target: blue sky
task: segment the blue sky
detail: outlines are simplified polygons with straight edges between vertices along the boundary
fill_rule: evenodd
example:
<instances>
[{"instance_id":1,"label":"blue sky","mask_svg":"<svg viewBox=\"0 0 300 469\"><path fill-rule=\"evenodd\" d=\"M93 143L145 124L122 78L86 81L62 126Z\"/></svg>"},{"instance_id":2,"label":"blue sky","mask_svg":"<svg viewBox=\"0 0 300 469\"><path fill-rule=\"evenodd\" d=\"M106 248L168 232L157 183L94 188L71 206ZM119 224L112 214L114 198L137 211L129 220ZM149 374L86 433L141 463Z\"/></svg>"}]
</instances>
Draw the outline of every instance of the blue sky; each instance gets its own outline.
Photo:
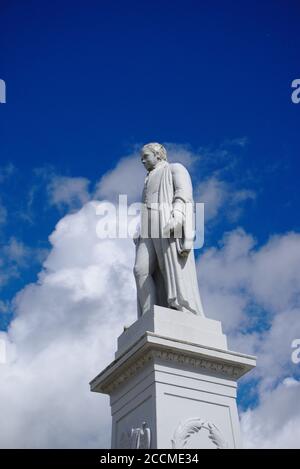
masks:
<instances>
[{"instance_id":1,"label":"blue sky","mask_svg":"<svg viewBox=\"0 0 300 469\"><path fill-rule=\"evenodd\" d=\"M46 214L50 224L42 223L33 227L13 225L13 211L24 202L32 182L32 169L52 165L58 173L84 177L94 181L114 166L120 156L130 152L133 145L153 140L168 142L187 143L196 151L201 147L217 147L225 141L244 136L248 142L229 178L236 180L243 178L261 192L254 212L248 213L244 223L263 242L270 233L300 228L297 213L299 194L298 178L300 146L299 137L299 107L291 102L291 81L299 75L298 27L299 2L274 1L178 2L73 2L3 1L1 5L1 78L7 82L7 104L0 107L0 137L1 165L13 164L19 172L13 191L5 190L6 203L12 210L7 231L21 230L31 243L44 242L55 221L55 214ZM42 212L43 201L36 208Z\"/></svg>"},{"instance_id":2,"label":"blue sky","mask_svg":"<svg viewBox=\"0 0 300 469\"><path fill-rule=\"evenodd\" d=\"M219 215L219 222L209 226L205 250L217 245L225 232L239 226L256 239L258 249L267 243L270 236L300 231L299 212L300 186L298 181L300 148L299 131L300 106L291 102L291 81L300 77L299 58L299 2L290 0L280 1L148 1L54 1L50 2L1 0L0 9L0 78L5 80L7 88L7 104L0 104L0 200L7 217L1 225L0 238L4 267L10 270L11 274L0 290L6 308L0 316L0 327L6 331L15 307L10 302L18 291L30 282L34 282L49 248L48 237L59 220L70 210L70 206L51 203L47 189L51 177L86 178L91 190L106 172L114 169L121 157L132 154L136 146L153 140L186 146L192 153L204 156L191 174L195 183L208 178L211 173L219 174L223 181L235 190L246 190L256 195L250 197L236 223ZM26 253L9 257L13 238L21 243Z\"/></svg>"}]
</instances>

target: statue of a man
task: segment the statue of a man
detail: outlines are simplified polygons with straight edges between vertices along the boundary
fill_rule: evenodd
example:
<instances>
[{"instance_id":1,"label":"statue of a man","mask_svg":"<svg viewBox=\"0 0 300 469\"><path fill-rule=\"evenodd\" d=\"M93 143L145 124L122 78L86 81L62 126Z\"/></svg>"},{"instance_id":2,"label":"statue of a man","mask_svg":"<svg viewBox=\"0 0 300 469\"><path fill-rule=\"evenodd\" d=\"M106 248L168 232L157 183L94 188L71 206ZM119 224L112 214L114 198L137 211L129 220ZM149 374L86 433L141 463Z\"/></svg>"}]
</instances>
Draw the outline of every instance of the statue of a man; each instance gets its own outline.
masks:
<instances>
[{"instance_id":1,"label":"statue of a man","mask_svg":"<svg viewBox=\"0 0 300 469\"><path fill-rule=\"evenodd\" d=\"M187 215L187 205L192 206L193 202L192 183L188 172L182 164L178 163L168 164L167 159L167 152L163 145L156 143L150 143L142 147L141 154L141 160L148 173L146 177L142 198L143 206L141 217L140 235L135 239L136 247L136 257L134 269L137 291L138 315L140 316L150 310L155 305L163 306L204 316L203 309L198 288L193 247L193 239L187 236L185 226ZM181 236L175 235L179 231Z\"/></svg>"}]
</instances>

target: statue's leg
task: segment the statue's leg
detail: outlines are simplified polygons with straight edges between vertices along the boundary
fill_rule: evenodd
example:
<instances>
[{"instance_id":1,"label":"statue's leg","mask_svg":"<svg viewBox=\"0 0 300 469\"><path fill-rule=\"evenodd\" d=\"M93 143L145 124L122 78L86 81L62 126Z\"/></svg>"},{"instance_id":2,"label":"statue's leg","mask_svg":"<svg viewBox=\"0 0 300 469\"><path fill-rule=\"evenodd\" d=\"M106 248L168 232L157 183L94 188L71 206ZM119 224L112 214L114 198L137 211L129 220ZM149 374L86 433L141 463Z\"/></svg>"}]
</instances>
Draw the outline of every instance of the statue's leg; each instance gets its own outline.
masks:
<instances>
[{"instance_id":1,"label":"statue's leg","mask_svg":"<svg viewBox=\"0 0 300 469\"><path fill-rule=\"evenodd\" d=\"M157 264L156 254L153 243L152 238L140 238L137 246L134 273L137 289L137 294L142 314L150 310L156 303L156 290L154 281L152 275L153 274Z\"/></svg>"},{"instance_id":2,"label":"statue's leg","mask_svg":"<svg viewBox=\"0 0 300 469\"><path fill-rule=\"evenodd\" d=\"M157 304L162 305L160 306L168 307L168 285L166 273L165 260L165 246L168 241L167 239L164 243L162 239L153 238L153 242L159 269L160 278L155 279L158 284L157 287L160 291L157 291Z\"/></svg>"}]
</instances>

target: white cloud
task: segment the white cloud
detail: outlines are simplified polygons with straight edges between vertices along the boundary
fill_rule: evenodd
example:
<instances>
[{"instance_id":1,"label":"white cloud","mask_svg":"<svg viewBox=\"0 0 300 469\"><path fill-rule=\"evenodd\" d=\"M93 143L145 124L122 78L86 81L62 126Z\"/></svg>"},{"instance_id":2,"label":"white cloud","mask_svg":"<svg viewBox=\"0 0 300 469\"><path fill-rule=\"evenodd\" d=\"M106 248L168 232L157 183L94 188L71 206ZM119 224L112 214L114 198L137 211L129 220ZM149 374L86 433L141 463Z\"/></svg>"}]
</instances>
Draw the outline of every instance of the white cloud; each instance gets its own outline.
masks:
<instances>
[{"instance_id":1,"label":"white cloud","mask_svg":"<svg viewBox=\"0 0 300 469\"><path fill-rule=\"evenodd\" d=\"M0 437L2 447L94 447L109 446L110 418L108 400L103 396L90 394L87 382L112 359L117 337L122 331L122 326L135 320L135 291L132 272L134 250L132 240L99 240L96 235L97 217L95 211L98 202L89 202L77 213L65 216L58 224L50 239L52 248L37 283L29 285L19 293L15 301L16 316L7 335L8 349L13 345L17 350L9 353L12 357L10 364L0 368L3 385L0 390L0 407L4 422L8 422ZM293 247L297 236L291 234L272 240L264 248L256 249L254 239L241 229L227 235L218 249L209 249L200 261L200 289L209 305L206 309L208 316L221 318L225 326L231 331L235 349L242 351L250 344L259 354L259 376L265 375L265 387L261 386L259 407L242 415L245 445L280 445L280 438L286 446L296 444L293 435L297 428L299 416L295 398L297 384L286 379L287 363L290 358L290 342L292 335L299 332L291 324L296 324L299 311L281 312L281 301L272 316L270 329L263 333L263 342L257 334L246 333L241 341L235 331L247 320L247 304L251 293L256 301L267 298L270 290L256 289L253 279L260 267L264 255L272 255L274 262L281 262L280 251L285 250L288 239ZM269 399L280 405L282 432L280 436L272 412L274 408L269 403ZM294 267L287 264L282 275L290 277L292 284ZM276 266L268 265L267 277L277 272ZM283 381L283 385L273 386L278 377ZM284 304L289 305L294 293L290 289L290 297ZM45 424L40 428L41 418ZM253 431L249 433L249 424Z\"/></svg>"},{"instance_id":2,"label":"white cloud","mask_svg":"<svg viewBox=\"0 0 300 469\"><path fill-rule=\"evenodd\" d=\"M71 209L75 209L81 206L89 200L90 196L88 188L89 184L89 180L85 178L77 177L69 177L53 175L47 187L49 198L50 204L60 208L65 206Z\"/></svg>"},{"instance_id":3,"label":"white cloud","mask_svg":"<svg viewBox=\"0 0 300 469\"><path fill-rule=\"evenodd\" d=\"M113 202L118 201L119 194L127 194L129 203L140 201L143 187L143 183L146 175L145 169L140 162L140 157L138 153L134 153L134 154L120 160L114 169L104 175L97 184L94 196L96 198L103 199L107 199Z\"/></svg>"},{"instance_id":4,"label":"white cloud","mask_svg":"<svg viewBox=\"0 0 300 469\"><path fill-rule=\"evenodd\" d=\"M290 378L279 385L273 390L263 395L260 404L256 409L247 411L242 415L241 424L244 437L244 447L247 448L299 448L300 436L300 402L299 398L300 388L300 382Z\"/></svg>"},{"instance_id":5,"label":"white cloud","mask_svg":"<svg viewBox=\"0 0 300 469\"><path fill-rule=\"evenodd\" d=\"M134 247L131 240L99 240L96 234L96 208L101 202L87 202L78 212L63 217L50 237L52 247L36 282L25 287L14 300L16 317L7 333L0 334L6 342L8 365L0 365L0 409L2 420L6 424L0 430L0 443L2 447L109 447L110 419L108 398L90 393L88 383L113 357L117 338L125 324L129 324L136 319L135 290L132 269L134 258ZM204 252L198 263L200 291L207 316L221 320L233 350L258 354L258 368L252 375L260 379L258 388L259 406L242 414L242 424L245 446L266 447L299 446L300 409L297 399L299 388L295 378L296 370L290 359L292 339L299 335L300 263L300 234L293 233L272 237L263 247L258 247L253 236L240 228L225 235L220 245ZM111 200L120 193L129 193L130 198L140 197L139 181L143 181L144 171L133 155L119 163L113 171L102 178L97 189L97 195ZM82 204L87 196L87 182L69 191ZM252 195L240 189L234 192L237 207ZM73 205L72 197L61 192L58 184L57 203ZM223 180L214 176L218 182L212 190L229 192ZM8 251L17 259L21 252L13 242ZM182 153L187 165L195 161L189 153ZM218 197L211 196L214 204L218 204ZM220 213L222 205L218 205L215 214Z\"/></svg>"},{"instance_id":6,"label":"white cloud","mask_svg":"<svg viewBox=\"0 0 300 469\"><path fill-rule=\"evenodd\" d=\"M132 271L134 252L133 240L99 240L96 235L96 202L89 202L77 213L65 216L58 224L50 239L52 248L37 283L27 285L14 300L16 316L6 336L7 342L17 348L9 363L0 367L2 385L0 389L0 408L2 421L6 423L0 430L1 447L109 447L109 435L110 417L107 397L90 393L88 382L113 358L117 337L122 331L123 325L134 321L136 316L135 293Z\"/></svg>"},{"instance_id":7,"label":"white cloud","mask_svg":"<svg viewBox=\"0 0 300 469\"><path fill-rule=\"evenodd\" d=\"M247 234L241 229L237 229L225 235L218 248L211 248L204 252L198 263L200 288L204 303L204 308L207 312L208 316L221 320L226 332L232 332L238 330L246 319L245 315L245 311L249 301L249 297L248 293L245 289L249 283L250 271L252 267L252 250L255 244L255 241L252 236Z\"/></svg>"},{"instance_id":8,"label":"white cloud","mask_svg":"<svg viewBox=\"0 0 300 469\"><path fill-rule=\"evenodd\" d=\"M216 217L219 212L221 208L226 202L228 198L228 191L227 186L225 182L220 180L215 177L212 177L200 183L196 189L195 194L195 199L200 201L205 204L205 220L208 221Z\"/></svg>"},{"instance_id":9,"label":"white cloud","mask_svg":"<svg viewBox=\"0 0 300 469\"><path fill-rule=\"evenodd\" d=\"M182 164L190 170L197 164L201 161L201 155L196 152L192 151L189 145L170 143L165 144L168 154L168 159L170 163L174 162L178 162Z\"/></svg>"},{"instance_id":10,"label":"white cloud","mask_svg":"<svg viewBox=\"0 0 300 469\"><path fill-rule=\"evenodd\" d=\"M264 306L272 311L277 311L292 307L296 305L300 306L299 285L300 287L300 234L292 232L282 236L273 236L270 240L260 251L256 256L255 275L252 276L252 288L259 300Z\"/></svg>"},{"instance_id":11,"label":"white cloud","mask_svg":"<svg viewBox=\"0 0 300 469\"><path fill-rule=\"evenodd\" d=\"M205 218L206 222L210 222L211 220L218 221L224 219L224 216L232 223L236 222L243 212L247 201L256 199L256 195L254 191L245 189L241 190L235 189L233 185L223 180L216 176L212 176L197 184L195 192L195 200L199 201L205 204Z\"/></svg>"},{"instance_id":12,"label":"white cloud","mask_svg":"<svg viewBox=\"0 0 300 469\"><path fill-rule=\"evenodd\" d=\"M256 370L247 376L245 380L258 379L257 391L259 398L258 406L242 415L244 441L246 446L255 447L299 447L299 436L300 408L296 397L299 393L298 385L292 375L299 375L298 367L291 360L292 349L291 345L293 340L300 337L300 235L296 233L288 233L284 235L271 237L265 245L258 248L253 237L239 229L227 234L218 248L209 249L200 259L198 263L201 293L204 301L204 308L208 316L221 320L224 328L229 334L230 348L241 352L256 354L258 358Z\"/></svg>"},{"instance_id":13,"label":"white cloud","mask_svg":"<svg viewBox=\"0 0 300 469\"><path fill-rule=\"evenodd\" d=\"M208 315L221 320L227 332L231 333L231 339L238 342L242 333L242 339L247 346L246 336L253 344L253 337L248 330L254 327L256 322L264 321L266 328L262 330L265 344L274 341L273 350L278 341L277 352L283 345L278 336L283 333L289 348L290 346L289 330L292 334L297 334L297 329L300 322L296 320L300 303L300 235L296 233L291 233L271 238L264 246L257 248L255 239L240 228L225 234L218 248L209 248L200 258L198 264L200 288ZM267 349L262 355L267 358Z\"/></svg>"}]
</instances>

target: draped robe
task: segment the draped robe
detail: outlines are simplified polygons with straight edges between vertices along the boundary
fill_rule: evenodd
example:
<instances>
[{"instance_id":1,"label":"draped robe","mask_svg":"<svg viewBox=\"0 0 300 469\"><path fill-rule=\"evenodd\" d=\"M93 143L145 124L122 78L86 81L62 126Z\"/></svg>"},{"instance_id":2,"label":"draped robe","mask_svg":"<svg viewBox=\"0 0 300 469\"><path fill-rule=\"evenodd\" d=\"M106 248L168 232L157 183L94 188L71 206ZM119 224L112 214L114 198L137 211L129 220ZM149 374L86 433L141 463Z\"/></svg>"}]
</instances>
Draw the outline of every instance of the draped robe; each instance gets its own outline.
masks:
<instances>
[{"instance_id":1,"label":"draped robe","mask_svg":"<svg viewBox=\"0 0 300 469\"><path fill-rule=\"evenodd\" d=\"M162 273L158 263L155 271L153 275L157 297L157 303L161 306L172 308L179 310L186 310L197 315L204 316L202 305L199 292L197 278L193 245L193 239L187 236L185 222L183 223L182 238L177 238L172 235L167 238L164 235L164 229L169 221L176 201L180 200L184 208L188 203L193 204L192 184L189 173L184 166L178 163L170 164L166 162L162 162L161 176L159 185L158 198L159 211L155 219L158 224L158 238L155 242L158 255L162 261L164 268Z\"/></svg>"}]
</instances>

